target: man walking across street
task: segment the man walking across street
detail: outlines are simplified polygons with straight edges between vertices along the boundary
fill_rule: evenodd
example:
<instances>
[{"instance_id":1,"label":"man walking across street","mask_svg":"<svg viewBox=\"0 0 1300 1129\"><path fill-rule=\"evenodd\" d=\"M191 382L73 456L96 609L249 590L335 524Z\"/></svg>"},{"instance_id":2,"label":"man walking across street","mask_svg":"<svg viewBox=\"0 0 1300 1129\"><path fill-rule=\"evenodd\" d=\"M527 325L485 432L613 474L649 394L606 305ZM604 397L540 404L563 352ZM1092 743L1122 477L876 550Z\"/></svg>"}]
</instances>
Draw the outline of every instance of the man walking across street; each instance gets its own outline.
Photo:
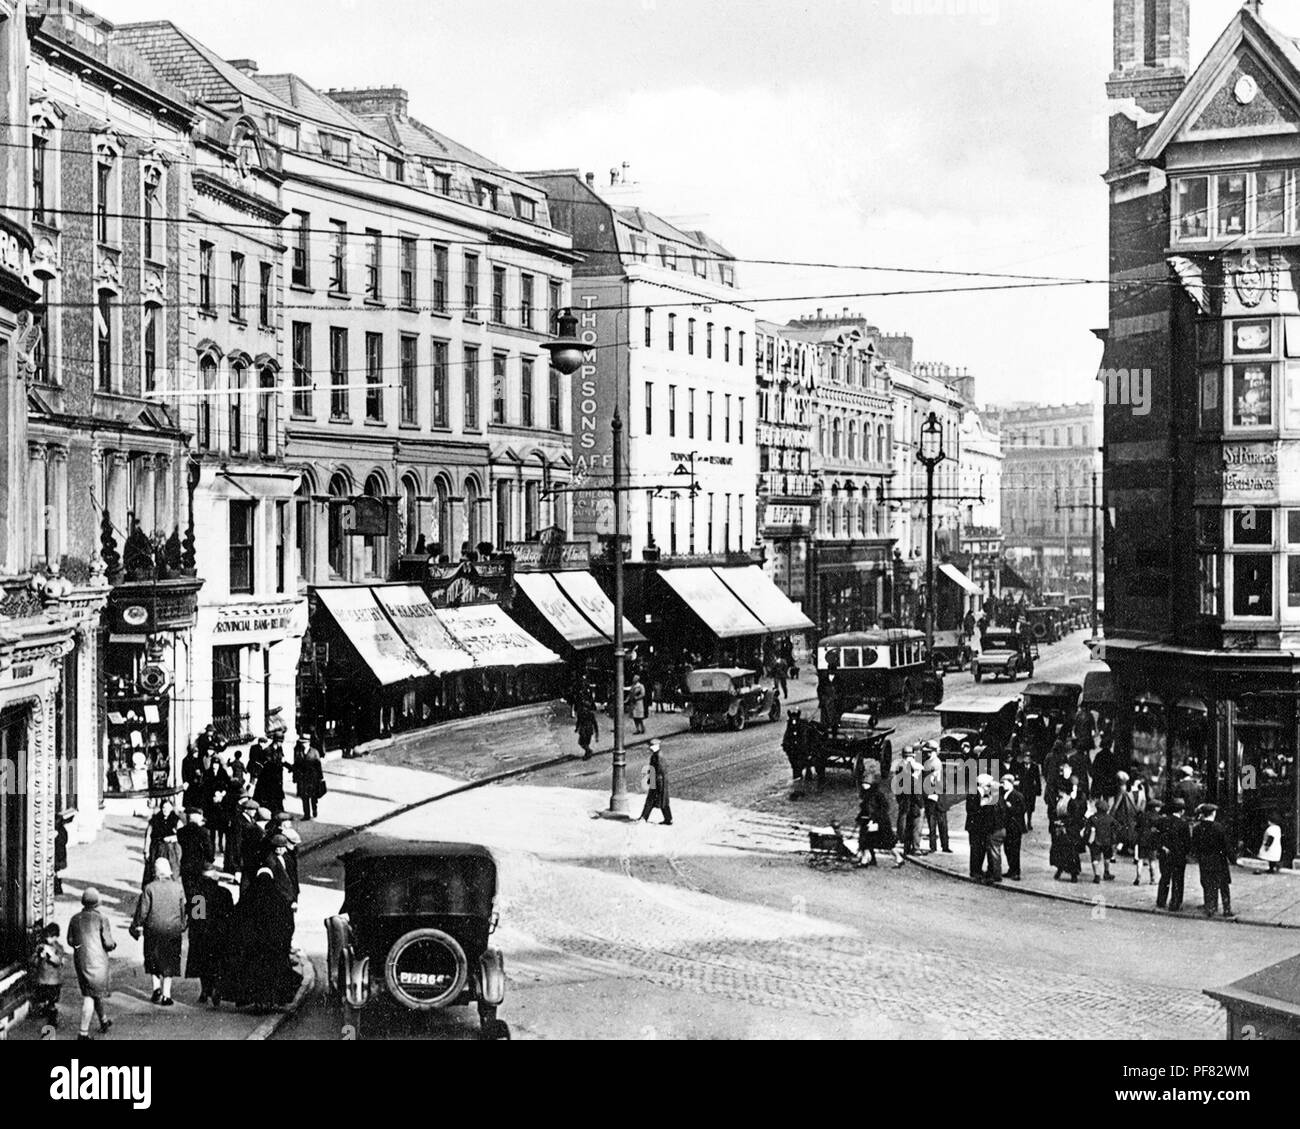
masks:
<instances>
[{"instance_id":1,"label":"man walking across street","mask_svg":"<svg viewBox=\"0 0 1300 1129\"><path fill-rule=\"evenodd\" d=\"M1002 883L1002 850L1005 839L1004 813L1000 805L1001 793L990 774L980 774L977 781L980 806L979 813L983 830L987 868L982 876L982 881L989 885Z\"/></svg>"},{"instance_id":2,"label":"man walking across street","mask_svg":"<svg viewBox=\"0 0 1300 1129\"><path fill-rule=\"evenodd\" d=\"M1164 909L1168 904L1171 914L1183 908L1183 880L1187 872L1187 857L1192 848L1192 831L1183 817L1184 804L1182 800L1174 800L1167 811L1156 823L1157 858L1160 862L1160 885L1156 889L1156 909Z\"/></svg>"},{"instance_id":3,"label":"man walking across street","mask_svg":"<svg viewBox=\"0 0 1300 1129\"><path fill-rule=\"evenodd\" d=\"M1198 810L1198 822L1191 836L1191 850L1197 859L1203 896L1203 914L1211 918L1217 910L1220 896L1223 904L1223 918L1228 919L1236 918L1231 906L1230 887L1230 870L1231 858L1228 840L1223 828L1216 822L1218 807L1214 804L1205 803Z\"/></svg>"},{"instance_id":4,"label":"man walking across street","mask_svg":"<svg viewBox=\"0 0 1300 1129\"><path fill-rule=\"evenodd\" d=\"M921 810L924 773L922 763L917 759L913 747L908 747L898 772L896 794L898 809L896 836L905 854L910 855L917 853L919 832L918 818Z\"/></svg>"},{"instance_id":5,"label":"man walking across street","mask_svg":"<svg viewBox=\"0 0 1300 1129\"><path fill-rule=\"evenodd\" d=\"M650 759L645 772L646 797L640 819L648 823L650 814L656 807L661 809L663 826L672 825L672 819L668 787L668 775L660 755L660 742L655 738L649 742Z\"/></svg>"}]
</instances>

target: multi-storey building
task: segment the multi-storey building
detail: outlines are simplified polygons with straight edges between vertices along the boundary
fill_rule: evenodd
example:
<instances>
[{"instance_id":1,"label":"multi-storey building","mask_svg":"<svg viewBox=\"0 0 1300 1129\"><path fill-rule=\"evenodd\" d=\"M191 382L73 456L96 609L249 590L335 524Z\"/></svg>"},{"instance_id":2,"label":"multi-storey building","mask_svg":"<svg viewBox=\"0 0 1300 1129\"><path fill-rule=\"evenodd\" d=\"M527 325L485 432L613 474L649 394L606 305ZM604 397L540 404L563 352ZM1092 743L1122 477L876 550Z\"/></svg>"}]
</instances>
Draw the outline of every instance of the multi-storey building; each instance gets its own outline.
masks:
<instances>
[{"instance_id":1,"label":"multi-storey building","mask_svg":"<svg viewBox=\"0 0 1300 1129\"><path fill-rule=\"evenodd\" d=\"M1004 544L1001 520L1003 461L1002 438L994 417L969 403L962 414L960 435L959 492L967 500L961 503L963 519L960 529L960 553L966 564L966 575L989 597L998 598L1001 594L1001 578ZM968 391L973 400L973 387Z\"/></svg>"},{"instance_id":2,"label":"multi-storey building","mask_svg":"<svg viewBox=\"0 0 1300 1129\"><path fill-rule=\"evenodd\" d=\"M648 548L668 557L742 552L758 538L755 495L758 461L754 380L755 318L736 287L734 258L702 232L684 232L641 207L615 208L598 194L591 179L565 171L529 174L533 182L548 193L555 222L570 233L586 258L574 268L574 308L595 349L589 373L584 369L574 390L573 431L575 474L590 482L610 481L612 456L609 422L616 393L624 425L629 484L646 483L646 490L629 493L626 522L634 558ZM613 530L608 521L609 503L593 493L575 496L574 534L590 539ZM595 392L583 391L581 379L595 382Z\"/></svg>"},{"instance_id":3,"label":"multi-storey building","mask_svg":"<svg viewBox=\"0 0 1300 1129\"><path fill-rule=\"evenodd\" d=\"M1090 403L1066 405L1019 404L998 410L1003 450L1002 520L1007 560L1024 579L1044 591L1088 593L1091 582L1092 495L1094 473L1100 474L1098 409Z\"/></svg>"},{"instance_id":4,"label":"multi-storey building","mask_svg":"<svg viewBox=\"0 0 1300 1129\"><path fill-rule=\"evenodd\" d=\"M184 248L186 298L180 315L181 353L186 371L179 394L182 422L192 437L196 555L203 564L191 687L196 728L210 721L223 739L234 742L267 732L281 732L291 744L296 734L295 676L307 617L305 595L299 594L294 553L295 494L301 475L285 466L282 388L284 313L284 246L281 230L279 152L253 116L233 109L223 115L203 105L195 132Z\"/></svg>"},{"instance_id":5,"label":"multi-storey building","mask_svg":"<svg viewBox=\"0 0 1300 1129\"><path fill-rule=\"evenodd\" d=\"M77 814L71 836L86 838L100 823L100 798L168 793L192 727L190 693L197 590L185 429L176 399L164 397L190 367L179 353L185 260L182 235L188 188L193 109L181 92L139 78L148 68L111 45L112 25L73 2L50 7L31 37L29 107L31 220L41 298L36 364L28 395L30 565L79 587L80 625L65 667L59 706L61 746L80 755L61 792L60 803Z\"/></svg>"},{"instance_id":6,"label":"multi-storey building","mask_svg":"<svg viewBox=\"0 0 1300 1129\"><path fill-rule=\"evenodd\" d=\"M790 322L783 333L814 348L816 359L813 411L812 463L817 511L813 572L815 577L813 615L823 632L862 629L893 613L892 539L885 500L894 471L891 457L893 418L892 387L885 363L878 356L876 343L865 326L823 319L819 316Z\"/></svg>"},{"instance_id":7,"label":"multi-storey building","mask_svg":"<svg viewBox=\"0 0 1300 1129\"><path fill-rule=\"evenodd\" d=\"M252 60L225 62L172 23L160 22L119 27L118 36L147 56L157 72L194 91L218 108L243 107L279 145L289 248L285 336L291 388L286 425L286 461L304 474L298 492L297 555L301 577L310 585L387 579L399 555L420 545L456 560L464 548L523 539L530 531L567 521L562 505L542 503L546 487L567 481L568 384L549 370L543 349L555 310L567 304L571 240L551 225L543 191L409 116L403 89L319 92L296 75L261 75ZM347 502L360 495L383 500L384 531L349 535Z\"/></svg>"},{"instance_id":8,"label":"multi-storey building","mask_svg":"<svg viewBox=\"0 0 1300 1129\"><path fill-rule=\"evenodd\" d=\"M1112 304L1103 360L1105 503L1115 522L1106 539L1105 657L1116 683L1120 738L1139 771L1162 791L1184 766L1198 772L1237 850L1255 852L1269 819L1281 824L1284 859L1294 859L1300 826L1300 787L1296 740L1300 683L1300 362L1296 187L1300 155L1294 123L1300 115L1300 65L1294 41L1261 18L1255 3L1240 8L1188 78L1189 0L1118 0L1115 6L1115 68L1109 80ZM1119 285L1138 278L1162 285Z\"/></svg>"},{"instance_id":9,"label":"multi-storey building","mask_svg":"<svg viewBox=\"0 0 1300 1129\"><path fill-rule=\"evenodd\" d=\"M813 488L813 396L818 365L817 346L787 335L782 326L761 320L756 322L756 347L759 472L758 519L762 540L766 548L765 567L770 577L790 599L808 608L815 597L810 592L811 544L819 498Z\"/></svg>"}]
</instances>

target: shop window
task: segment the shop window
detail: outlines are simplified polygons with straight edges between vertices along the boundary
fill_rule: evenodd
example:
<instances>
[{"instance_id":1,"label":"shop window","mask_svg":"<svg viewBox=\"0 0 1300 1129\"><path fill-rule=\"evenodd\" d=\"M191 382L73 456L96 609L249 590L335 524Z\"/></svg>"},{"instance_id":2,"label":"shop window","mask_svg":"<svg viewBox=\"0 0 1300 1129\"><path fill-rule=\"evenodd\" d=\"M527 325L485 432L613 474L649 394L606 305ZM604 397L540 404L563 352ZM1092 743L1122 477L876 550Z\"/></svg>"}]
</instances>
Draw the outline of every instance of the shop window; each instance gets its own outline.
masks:
<instances>
[{"instance_id":1,"label":"shop window","mask_svg":"<svg viewBox=\"0 0 1300 1129\"><path fill-rule=\"evenodd\" d=\"M1266 170L1255 173L1256 189L1256 214L1255 231L1260 234L1285 234L1287 226L1286 195L1287 174L1285 170Z\"/></svg>"},{"instance_id":2,"label":"shop window","mask_svg":"<svg viewBox=\"0 0 1300 1129\"><path fill-rule=\"evenodd\" d=\"M1286 829L1293 823L1296 763L1294 739L1295 726L1294 707L1290 701L1258 697L1246 693L1238 703L1236 716L1237 756L1235 785L1236 797L1235 845L1241 854L1254 854L1258 851L1265 827L1274 818ZM1283 854L1295 852L1292 844Z\"/></svg>"},{"instance_id":3,"label":"shop window","mask_svg":"<svg viewBox=\"0 0 1300 1129\"><path fill-rule=\"evenodd\" d=\"M29 954L26 934L27 916L26 832L25 791L21 788L7 787L0 790L0 967L26 959ZM27 771L28 727L29 714L26 707L5 709L0 715L0 768L8 780L21 781Z\"/></svg>"}]
</instances>

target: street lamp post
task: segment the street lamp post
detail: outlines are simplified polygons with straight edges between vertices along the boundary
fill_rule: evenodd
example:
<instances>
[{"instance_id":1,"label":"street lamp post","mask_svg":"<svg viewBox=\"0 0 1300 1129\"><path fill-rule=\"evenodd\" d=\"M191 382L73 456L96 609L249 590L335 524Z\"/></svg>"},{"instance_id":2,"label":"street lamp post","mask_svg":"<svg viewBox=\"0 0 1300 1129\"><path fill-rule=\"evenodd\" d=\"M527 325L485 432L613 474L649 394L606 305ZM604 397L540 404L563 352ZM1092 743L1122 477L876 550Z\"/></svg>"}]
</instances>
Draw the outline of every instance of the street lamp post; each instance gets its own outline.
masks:
<instances>
[{"instance_id":1,"label":"street lamp post","mask_svg":"<svg viewBox=\"0 0 1300 1129\"><path fill-rule=\"evenodd\" d=\"M935 615L934 598L933 537L934 503L934 469L947 457L944 452L942 427L935 412L931 411L921 427L917 458L926 468L926 636L927 655L933 652Z\"/></svg>"},{"instance_id":2,"label":"street lamp post","mask_svg":"<svg viewBox=\"0 0 1300 1129\"><path fill-rule=\"evenodd\" d=\"M625 600L623 558L623 465L622 442L623 422L616 402L611 424L613 481L612 485L614 529L610 542L613 553L614 593L613 655L614 659L613 720L614 744L609 808L603 814L612 818L629 818L629 800L627 791L625 733L623 706L625 659L623 623ZM567 309L557 314L557 338L542 345L551 355L551 365L563 375L573 375L585 362L592 348L577 339L577 318Z\"/></svg>"}]
</instances>

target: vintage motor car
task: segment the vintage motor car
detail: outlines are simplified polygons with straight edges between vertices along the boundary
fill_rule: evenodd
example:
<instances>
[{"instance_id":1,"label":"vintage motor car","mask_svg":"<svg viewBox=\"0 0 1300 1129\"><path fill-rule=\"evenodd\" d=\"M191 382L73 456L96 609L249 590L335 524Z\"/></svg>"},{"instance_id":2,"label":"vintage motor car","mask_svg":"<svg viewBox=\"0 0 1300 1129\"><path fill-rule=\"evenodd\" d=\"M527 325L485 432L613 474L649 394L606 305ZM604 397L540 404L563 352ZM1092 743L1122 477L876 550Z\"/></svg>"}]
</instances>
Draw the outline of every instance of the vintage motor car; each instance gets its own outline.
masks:
<instances>
[{"instance_id":1,"label":"vintage motor car","mask_svg":"<svg viewBox=\"0 0 1300 1129\"><path fill-rule=\"evenodd\" d=\"M1025 615L1032 636L1038 642L1054 643L1061 638L1064 613L1062 609L1046 606L1037 606L1025 609Z\"/></svg>"},{"instance_id":2,"label":"vintage motor car","mask_svg":"<svg viewBox=\"0 0 1300 1129\"><path fill-rule=\"evenodd\" d=\"M944 766L944 783L940 803L946 811L975 790L977 777L984 772L998 777L1002 756L1014 731L1020 707L1020 698L1013 694L975 696L968 694L948 699L939 708L941 731L939 738L921 742L917 747L917 754L923 757L935 748Z\"/></svg>"},{"instance_id":3,"label":"vintage motor car","mask_svg":"<svg viewBox=\"0 0 1300 1129\"><path fill-rule=\"evenodd\" d=\"M1082 688L1078 683L1031 682L1025 687L1022 697L1022 716L1027 721L1036 717L1046 718L1054 728L1071 722L1079 704Z\"/></svg>"},{"instance_id":4,"label":"vintage motor car","mask_svg":"<svg viewBox=\"0 0 1300 1129\"><path fill-rule=\"evenodd\" d=\"M329 994L340 1009L343 1024L359 1032L362 1011L373 1012L385 1001L414 1013L432 1013L452 1006L476 1004L483 1038L510 1038L508 1026L496 1017L506 989L503 956L488 940L496 925L497 864L490 850L480 845L450 842L408 842L360 847L340 856L344 867L344 900L340 913L327 919Z\"/></svg>"},{"instance_id":5,"label":"vintage motor car","mask_svg":"<svg viewBox=\"0 0 1300 1129\"><path fill-rule=\"evenodd\" d=\"M972 659L973 676L977 683L986 677L1015 679L1022 672L1032 678L1034 671L1034 648L1032 642L1014 629L989 627L985 631L981 639L981 652Z\"/></svg>"},{"instance_id":6,"label":"vintage motor car","mask_svg":"<svg viewBox=\"0 0 1300 1129\"><path fill-rule=\"evenodd\" d=\"M684 678L690 729L699 732L711 726L725 726L737 731L744 729L749 718L757 717L776 722L780 717L780 700L775 686L765 687L759 684L757 673L753 670L734 668L707 668L689 671Z\"/></svg>"},{"instance_id":7,"label":"vintage motor car","mask_svg":"<svg viewBox=\"0 0 1300 1129\"><path fill-rule=\"evenodd\" d=\"M935 665L946 672L951 671L963 671L969 666L971 659L971 650L962 631L935 631L932 654Z\"/></svg>"},{"instance_id":8,"label":"vintage motor car","mask_svg":"<svg viewBox=\"0 0 1300 1129\"><path fill-rule=\"evenodd\" d=\"M1092 615L1092 599L1087 596L1071 596L1068 601L1069 606L1073 611L1075 628L1090 628Z\"/></svg>"}]
</instances>

